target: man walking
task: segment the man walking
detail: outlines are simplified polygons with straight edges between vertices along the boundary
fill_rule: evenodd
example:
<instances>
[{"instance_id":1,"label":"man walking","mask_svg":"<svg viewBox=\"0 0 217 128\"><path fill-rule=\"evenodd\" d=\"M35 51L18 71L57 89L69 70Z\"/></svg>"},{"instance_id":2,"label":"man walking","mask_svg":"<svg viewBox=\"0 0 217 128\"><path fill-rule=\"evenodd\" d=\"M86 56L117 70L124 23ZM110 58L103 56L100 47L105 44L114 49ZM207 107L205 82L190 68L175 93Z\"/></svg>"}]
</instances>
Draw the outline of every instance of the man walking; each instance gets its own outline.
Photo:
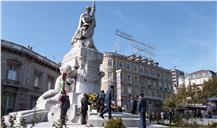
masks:
<instances>
[{"instance_id":1,"label":"man walking","mask_svg":"<svg viewBox=\"0 0 217 128\"><path fill-rule=\"evenodd\" d=\"M141 125L140 123L140 128L146 128L146 106L147 108L146 104L146 100L143 98L144 94L141 94L140 96L139 111L140 117L140 121Z\"/></svg>"},{"instance_id":2,"label":"man walking","mask_svg":"<svg viewBox=\"0 0 217 128\"><path fill-rule=\"evenodd\" d=\"M106 104L104 109L102 113L101 112L99 116L104 119L104 116L103 116L107 111L109 115L109 117L107 118L111 119L112 118L111 113L111 108L112 110L111 105L111 101L114 101L114 86L112 85L110 85L109 89L108 89L106 94L105 101Z\"/></svg>"}]
</instances>

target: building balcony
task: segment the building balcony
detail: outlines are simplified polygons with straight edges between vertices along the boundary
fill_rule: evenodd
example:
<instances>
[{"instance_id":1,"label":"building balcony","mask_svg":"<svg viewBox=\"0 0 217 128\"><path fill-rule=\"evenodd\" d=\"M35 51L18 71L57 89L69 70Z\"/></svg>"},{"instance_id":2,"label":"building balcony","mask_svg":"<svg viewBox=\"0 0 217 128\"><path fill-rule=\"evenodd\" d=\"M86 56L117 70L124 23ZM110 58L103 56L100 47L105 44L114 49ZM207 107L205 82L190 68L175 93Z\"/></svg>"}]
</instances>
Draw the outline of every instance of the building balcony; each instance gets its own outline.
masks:
<instances>
[{"instance_id":1,"label":"building balcony","mask_svg":"<svg viewBox=\"0 0 217 128\"><path fill-rule=\"evenodd\" d=\"M3 86L4 85L16 87L20 87L20 81L7 79L4 79L2 82Z\"/></svg>"}]
</instances>

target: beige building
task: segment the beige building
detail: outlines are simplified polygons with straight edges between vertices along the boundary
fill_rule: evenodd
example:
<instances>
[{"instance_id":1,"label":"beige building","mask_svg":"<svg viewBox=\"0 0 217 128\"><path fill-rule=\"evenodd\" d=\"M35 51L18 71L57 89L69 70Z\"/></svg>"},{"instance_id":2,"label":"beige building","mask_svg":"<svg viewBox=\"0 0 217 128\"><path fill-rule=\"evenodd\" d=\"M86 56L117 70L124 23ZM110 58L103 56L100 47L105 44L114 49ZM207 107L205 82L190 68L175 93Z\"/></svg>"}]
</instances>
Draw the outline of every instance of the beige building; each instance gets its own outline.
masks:
<instances>
[{"instance_id":1,"label":"beige building","mask_svg":"<svg viewBox=\"0 0 217 128\"><path fill-rule=\"evenodd\" d=\"M32 109L35 106L37 98L46 91L50 89L54 88L55 80L59 74L59 67L61 66L43 56L33 51L31 47L26 48L26 47L4 40L1 40L1 109L3 114L9 112L28 109Z\"/></svg>"},{"instance_id":2,"label":"beige building","mask_svg":"<svg viewBox=\"0 0 217 128\"><path fill-rule=\"evenodd\" d=\"M101 70L105 72L105 76L102 78L101 85L101 89L106 91L109 85L114 85L115 87L115 97L117 101L118 105L122 106L126 105L127 99L130 93L133 96L143 93L146 99L150 109L152 108L153 109L159 105L163 100L164 99L170 95L173 94L173 90L170 70L169 70L159 67L157 62L153 62L152 60L144 59L140 57L134 55L130 56L124 56L116 53L110 52L106 52L105 54L104 52L104 57L103 62L101 66Z\"/></svg>"}]
</instances>

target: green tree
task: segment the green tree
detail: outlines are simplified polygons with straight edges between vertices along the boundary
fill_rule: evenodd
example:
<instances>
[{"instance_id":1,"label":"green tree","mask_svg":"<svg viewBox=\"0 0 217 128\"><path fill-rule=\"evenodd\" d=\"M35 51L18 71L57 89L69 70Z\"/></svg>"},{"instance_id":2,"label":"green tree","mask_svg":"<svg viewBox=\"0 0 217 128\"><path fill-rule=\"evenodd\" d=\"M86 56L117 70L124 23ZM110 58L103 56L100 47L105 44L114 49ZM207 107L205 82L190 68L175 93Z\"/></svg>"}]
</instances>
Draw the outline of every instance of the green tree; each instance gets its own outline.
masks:
<instances>
[{"instance_id":1,"label":"green tree","mask_svg":"<svg viewBox=\"0 0 217 128\"><path fill-rule=\"evenodd\" d=\"M204 84L202 88L203 92L202 90L201 98L203 102L206 102L209 97L217 97L217 76L213 77L214 78L207 80L209 81L204 82Z\"/></svg>"},{"instance_id":2,"label":"green tree","mask_svg":"<svg viewBox=\"0 0 217 128\"><path fill-rule=\"evenodd\" d=\"M189 86L183 85L178 88L177 87L177 91L175 95L167 98L163 103L164 107L169 108L181 106L184 106L186 104L206 103L208 98L211 97L217 97L217 76L216 76L211 79L203 83L205 84L201 86L193 85L187 85Z\"/></svg>"},{"instance_id":3,"label":"green tree","mask_svg":"<svg viewBox=\"0 0 217 128\"><path fill-rule=\"evenodd\" d=\"M188 85L186 92L187 94L187 100L188 98L187 103L194 104L198 103L202 103L201 97L203 96L201 96L202 92L202 88L194 84L195 85Z\"/></svg>"},{"instance_id":4,"label":"green tree","mask_svg":"<svg viewBox=\"0 0 217 128\"><path fill-rule=\"evenodd\" d=\"M185 85L180 86L182 87L177 88L177 93L175 95L177 101L176 102L177 107L178 106L182 106L186 103L187 93L187 87L186 89Z\"/></svg>"},{"instance_id":5,"label":"green tree","mask_svg":"<svg viewBox=\"0 0 217 128\"><path fill-rule=\"evenodd\" d=\"M166 98L163 103L164 108L169 110L170 109L175 108L176 107L176 103L177 101L175 96L171 96L167 98Z\"/></svg>"}]
</instances>

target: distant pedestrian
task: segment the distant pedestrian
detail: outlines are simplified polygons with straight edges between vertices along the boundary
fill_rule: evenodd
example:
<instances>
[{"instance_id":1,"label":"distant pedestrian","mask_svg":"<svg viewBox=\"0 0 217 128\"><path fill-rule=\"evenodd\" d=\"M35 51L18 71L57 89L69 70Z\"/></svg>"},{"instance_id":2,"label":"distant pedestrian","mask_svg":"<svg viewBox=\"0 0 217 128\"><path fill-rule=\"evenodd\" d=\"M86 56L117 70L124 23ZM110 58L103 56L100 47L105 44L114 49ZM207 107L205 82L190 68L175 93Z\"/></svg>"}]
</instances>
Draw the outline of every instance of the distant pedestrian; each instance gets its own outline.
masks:
<instances>
[{"instance_id":1,"label":"distant pedestrian","mask_svg":"<svg viewBox=\"0 0 217 128\"><path fill-rule=\"evenodd\" d=\"M147 105L146 104L146 100L143 98L144 94L141 94L140 97L139 106L140 120L140 128L146 128L146 111Z\"/></svg>"},{"instance_id":2,"label":"distant pedestrian","mask_svg":"<svg viewBox=\"0 0 217 128\"><path fill-rule=\"evenodd\" d=\"M125 103L126 101L125 105L126 103L126 112L131 112L132 106L131 108L132 104L131 102L132 98L131 94L128 95L130 96L126 99Z\"/></svg>"},{"instance_id":3,"label":"distant pedestrian","mask_svg":"<svg viewBox=\"0 0 217 128\"><path fill-rule=\"evenodd\" d=\"M164 112L161 112L160 114L161 118L161 122L163 125L164 121Z\"/></svg>"},{"instance_id":4,"label":"distant pedestrian","mask_svg":"<svg viewBox=\"0 0 217 128\"><path fill-rule=\"evenodd\" d=\"M112 118L111 111L112 110L111 105L112 101L114 101L114 87L115 86L111 85L110 86L106 93L105 102L105 107L102 113L101 112L99 116L104 119L104 116L103 116L107 111L109 115L109 117L107 118L111 119Z\"/></svg>"},{"instance_id":5,"label":"distant pedestrian","mask_svg":"<svg viewBox=\"0 0 217 128\"><path fill-rule=\"evenodd\" d=\"M171 109L169 112L169 123L171 126L173 119L173 113Z\"/></svg>"},{"instance_id":6,"label":"distant pedestrian","mask_svg":"<svg viewBox=\"0 0 217 128\"><path fill-rule=\"evenodd\" d=\"M105 95L104 90L102 90L99 95L97 101L97 112L100 112L101 113L104 109Z\"/></svg>"},{"instance_id":7,"label":"distant pedestrian","mask_svg":"<svg viewBox=\"0 0 217 128\"><path fill-rule=\"evenodd\" d=\"M131 115L132 114L136 114L137 110L137 104L138 100L137 102L136 97L133 96L132 105Z\"/></svg>"},{"instance_id":8,"label":"distant pedestrian","mask_svg":"<svg viewBox=\"0 0 217 128\"><path fill-rule=\"evenodd\" d=\"M87 122L87 117L88 105L90 105L89 101L88 100L89 98L87 94L85 93L82 98L81 101L81 116L82 114L81 119L81 124L86 124Z\"/></svg>"}]
</instances>

